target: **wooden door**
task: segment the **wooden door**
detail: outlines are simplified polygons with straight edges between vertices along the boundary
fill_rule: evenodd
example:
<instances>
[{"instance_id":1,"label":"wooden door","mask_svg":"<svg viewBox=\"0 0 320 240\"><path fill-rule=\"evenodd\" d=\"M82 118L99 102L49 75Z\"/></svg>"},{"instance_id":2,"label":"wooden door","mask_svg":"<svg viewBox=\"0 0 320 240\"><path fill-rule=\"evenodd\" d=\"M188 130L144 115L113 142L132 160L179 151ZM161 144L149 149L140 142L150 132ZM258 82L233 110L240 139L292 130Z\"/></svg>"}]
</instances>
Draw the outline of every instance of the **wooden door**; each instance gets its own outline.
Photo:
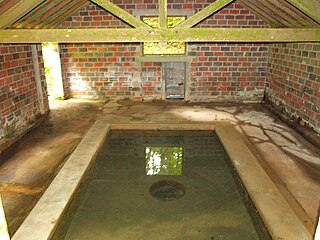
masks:
<instances>
[{"instance_id":1,"label":"wooden door","mask_svg":"<svg viewBox=\"0 0 320 240\"><path fill-rule=\"evenodd\" d=\"M165 89L166 99L184 99L185 93L186 70L186 63L184 62L167 62L163 64L164 70Z\"/></svg>"}]
</instances>

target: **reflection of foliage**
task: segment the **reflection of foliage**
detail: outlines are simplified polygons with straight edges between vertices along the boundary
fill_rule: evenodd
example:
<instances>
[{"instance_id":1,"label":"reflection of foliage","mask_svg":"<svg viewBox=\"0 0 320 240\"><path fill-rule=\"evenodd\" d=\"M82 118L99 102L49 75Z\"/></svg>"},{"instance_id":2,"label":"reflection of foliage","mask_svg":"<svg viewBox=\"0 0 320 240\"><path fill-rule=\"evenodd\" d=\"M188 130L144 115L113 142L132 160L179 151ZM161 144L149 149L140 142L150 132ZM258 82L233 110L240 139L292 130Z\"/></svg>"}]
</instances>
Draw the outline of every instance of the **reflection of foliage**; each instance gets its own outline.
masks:
<instances>
[{"instance_id":1,"label":"reflection of foliage","mask_svg":"<svg viewBox=\"0 0 320 240\"><path fill-rule=\"evenodd\" d=\"M183 148L179 147L147 147L146 150L146 167L147 175L181 175L182 173Z\"/></svg>"},{"instance_id":2,"label":"reflection of foliage","mask_svg":"<svg viewBox=\"0 0 320 240\"><path fill-rule=\"evenodd\" d=\"M156 54L184 54L185 52L185 43L183 42L146 42L148 43L144 43L144 54L151 54L149 55ZM168 16L167 21L168 28L172 28L175 27L185 20L185 17L169 17ZM144 17L143 20L146 24L154 28L159 28L159 18L157 17Z\"/></svg>"}]
</instances>

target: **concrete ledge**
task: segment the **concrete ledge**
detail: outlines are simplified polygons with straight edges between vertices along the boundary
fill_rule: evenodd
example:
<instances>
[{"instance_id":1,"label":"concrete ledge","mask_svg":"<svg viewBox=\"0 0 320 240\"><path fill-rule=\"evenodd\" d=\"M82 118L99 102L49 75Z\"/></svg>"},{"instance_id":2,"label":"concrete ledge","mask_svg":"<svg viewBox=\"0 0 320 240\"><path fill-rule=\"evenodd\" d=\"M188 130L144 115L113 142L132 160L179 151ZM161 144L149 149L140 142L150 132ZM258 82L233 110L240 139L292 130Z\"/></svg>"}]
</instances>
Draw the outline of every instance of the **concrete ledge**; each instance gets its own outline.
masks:
<instances>
[{"instance_id":1,"label":"concrete ledge","mask_svg":"<svg viewBox=\"0 0 320 240\"><path fill-rule=\"evenodd\" d=\"M216 132L244 185L248 193L265 224L272 238L276 240L280 239L285 240L311 240L312 236L281 194L280 192L261 166L234 128L228 123L216 125Z\"/></svg>"},{"instance_id":2,"label":"concrete ledge","mask_svg":"<svg viewBox=\"0 0 320 240\"><path fill-rule=\"evenodd\" d=\"M78 188L86 172L90 167L101 145L104 141L111 126L101 121L96 121L62 168L44 194L12 238L12 240L42 240L49 239L53 233L57 224L62 216L65 210Z\"/></svg>"}]
</instances>

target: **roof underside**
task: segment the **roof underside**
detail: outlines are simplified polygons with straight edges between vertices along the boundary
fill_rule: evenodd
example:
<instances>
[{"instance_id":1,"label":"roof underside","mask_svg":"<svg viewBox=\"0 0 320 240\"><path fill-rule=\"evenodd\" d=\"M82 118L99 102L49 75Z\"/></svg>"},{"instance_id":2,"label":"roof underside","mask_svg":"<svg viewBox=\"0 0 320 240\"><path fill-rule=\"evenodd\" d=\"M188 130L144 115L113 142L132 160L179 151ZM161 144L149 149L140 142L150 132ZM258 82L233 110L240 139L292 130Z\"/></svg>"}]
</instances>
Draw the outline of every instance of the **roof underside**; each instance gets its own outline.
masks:
<instances>
[{"instance_id":1,"label":"roof underside","mask_svg":"<svg viewBox=\"0 0 320 240\"><path fill-rule=\"evenodd\" d=\"M90 3L92 1L82 0L75 0L71 1L67 0L4 0L0 1L0 29L49 29L56 28L68 18ZM297 0L239 0L238 2L254 13L259 17L269 23L270 26L276 28L320 28L320 19L314 14L315 10L310 8L314 6L318 9L320 9L320 0L309 0L305 1ZM299 6L300 2L309 2L304 6ZM305 3L301 3L301 5L305 5ZM306 11L303 7L307 7Z\"/></svg>"}]
</instances>

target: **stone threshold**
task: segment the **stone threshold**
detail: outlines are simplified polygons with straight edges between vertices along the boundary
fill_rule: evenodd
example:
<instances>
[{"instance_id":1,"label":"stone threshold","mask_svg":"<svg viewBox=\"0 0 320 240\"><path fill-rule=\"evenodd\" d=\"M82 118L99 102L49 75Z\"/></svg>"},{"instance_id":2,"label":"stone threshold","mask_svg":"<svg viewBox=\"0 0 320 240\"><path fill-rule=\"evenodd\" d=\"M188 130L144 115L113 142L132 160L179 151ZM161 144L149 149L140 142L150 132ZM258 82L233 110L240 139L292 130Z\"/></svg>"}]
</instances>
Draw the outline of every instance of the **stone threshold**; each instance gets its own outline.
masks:
<instances>
[{"instance_id":1,"label":"stone threshold","mask_svg":"<svg viewBox=\"0 0 320 240\"><path fill-rule=\"evenodd\" d=\"M94 161L99 149L105 140L110 130L214 130L217 134L243 183L250 197L253 202L273 239L292 240L311 240L312 236L290 206L272 181L260 165L258 161L231 124L227 122L215 122L211 124L113 124L111 125L101 120L97 120L72 154L32 211L12 238L12 240L43 240L50 239L54 233L81 184L91 166Z\"/></svg>"}]
</instances>

